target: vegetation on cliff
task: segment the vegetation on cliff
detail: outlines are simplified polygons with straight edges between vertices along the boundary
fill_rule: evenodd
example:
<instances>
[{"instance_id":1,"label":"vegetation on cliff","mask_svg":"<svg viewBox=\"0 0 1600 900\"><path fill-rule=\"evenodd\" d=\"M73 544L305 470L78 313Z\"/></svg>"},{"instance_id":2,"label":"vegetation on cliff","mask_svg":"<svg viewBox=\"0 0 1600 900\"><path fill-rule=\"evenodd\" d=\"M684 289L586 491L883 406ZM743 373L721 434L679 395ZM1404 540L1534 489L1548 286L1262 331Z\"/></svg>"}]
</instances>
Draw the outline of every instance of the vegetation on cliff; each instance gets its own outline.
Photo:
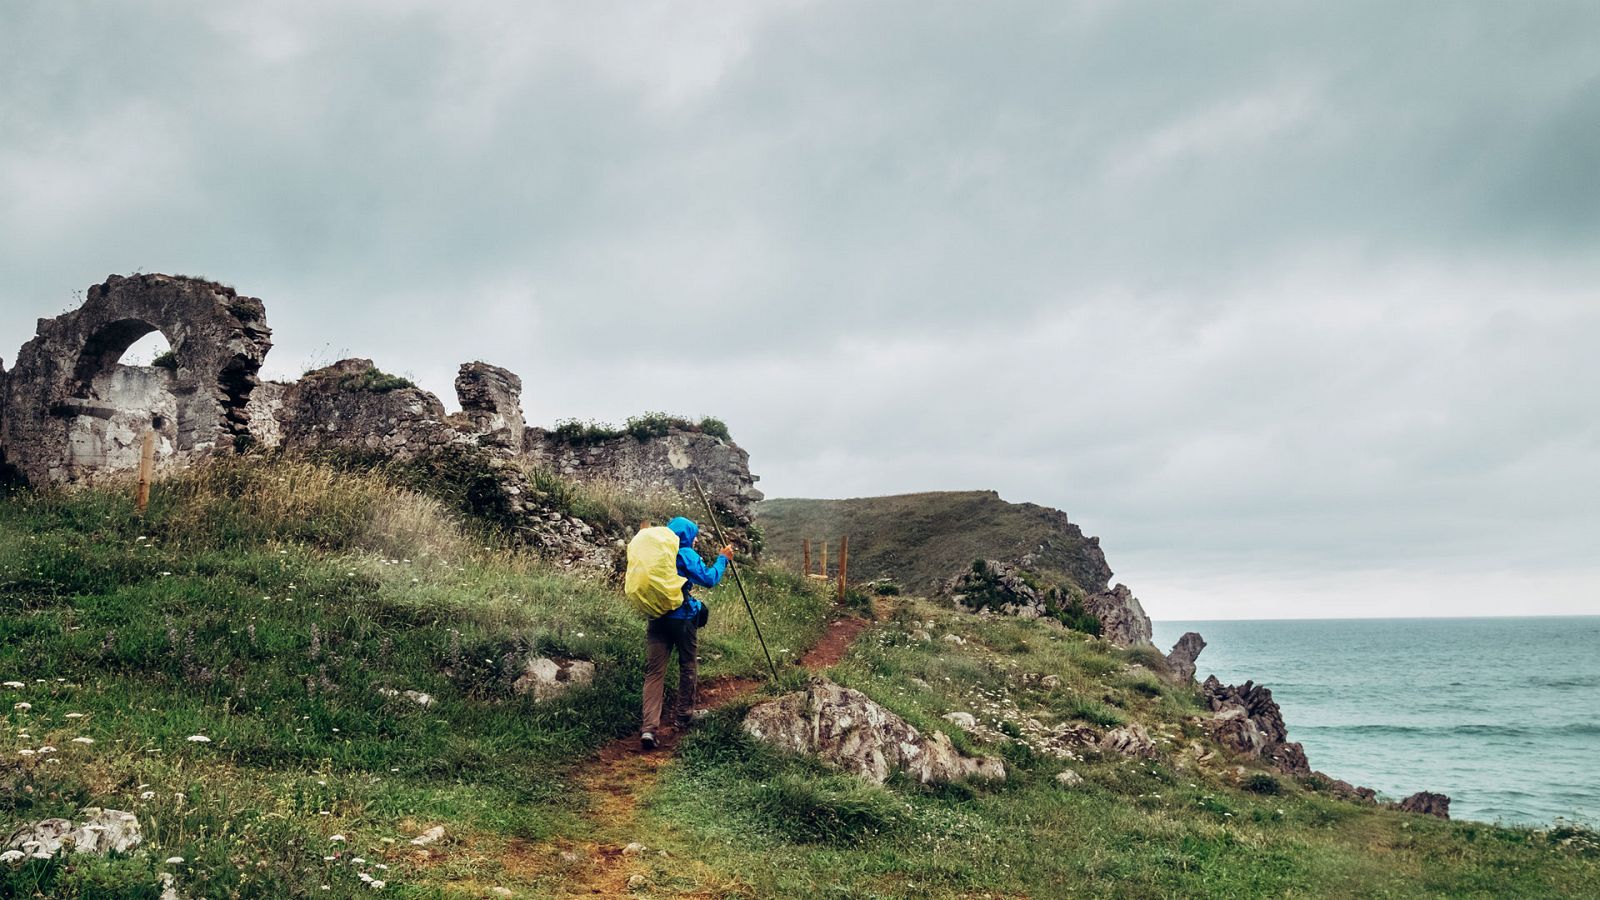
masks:
<instances>
[{"instance_id":1,"label":"vegetation on cliff","mask_svg":"<svg viewBox=\"0 0 1600 900\"><path fill-rule=\"evenodd\" d=\"M755 518L765 533L770 556L798 567L803 539L836 542L842 536L850 536L850 575L861 580L889 577L916 592L933 593L940 583L980 558L1027 564L1026 568L1050 574L1053 580L1080 596L1106 590L1112 573L1095 538L1088 537L1061 512L1033 504L1007 502L991 491L937 492L840 500L774 499L758 503Z\"/></svg>"}]
</instances>

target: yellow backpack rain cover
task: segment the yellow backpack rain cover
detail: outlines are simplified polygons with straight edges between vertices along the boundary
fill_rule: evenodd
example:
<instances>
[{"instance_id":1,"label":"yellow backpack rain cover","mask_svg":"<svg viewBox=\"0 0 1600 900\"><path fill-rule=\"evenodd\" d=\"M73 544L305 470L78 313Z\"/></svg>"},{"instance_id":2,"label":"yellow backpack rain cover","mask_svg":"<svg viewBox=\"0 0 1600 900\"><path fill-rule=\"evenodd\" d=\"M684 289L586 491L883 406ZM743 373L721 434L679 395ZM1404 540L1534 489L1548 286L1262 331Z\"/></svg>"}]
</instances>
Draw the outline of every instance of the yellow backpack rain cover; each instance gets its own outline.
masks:
<instances>
[{"instance_id":1,"label":"yellow backpack rain cover","mask_svg":"<svg viewBox=\"0 0 1600 900\"><path fill-rule=\"evenodd\" d=\"M630 542L627 548L627 566L625 580L625 595L632 606L642 615L652 619L672 611L683 603L682 590L687 580L678 574L676 564L680 544L678 535L665 526L642 529Z\"/></svg>"}]
</instances>

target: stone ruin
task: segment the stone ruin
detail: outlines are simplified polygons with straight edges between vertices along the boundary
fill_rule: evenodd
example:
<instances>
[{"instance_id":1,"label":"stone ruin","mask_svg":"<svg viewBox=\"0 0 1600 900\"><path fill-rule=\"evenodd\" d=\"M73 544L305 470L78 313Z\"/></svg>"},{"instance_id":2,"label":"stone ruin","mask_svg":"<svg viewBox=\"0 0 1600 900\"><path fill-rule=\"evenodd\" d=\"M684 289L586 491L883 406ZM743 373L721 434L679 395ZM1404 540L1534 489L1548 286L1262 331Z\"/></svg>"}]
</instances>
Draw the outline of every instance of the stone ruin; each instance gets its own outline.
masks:
<instances>
[{"instance_id":1,"label":"stone ruin","mask_svg":"<svg viewBox=\"0 0 1600 900\"><path fill-rule=\"evenodd\" d=\"M260 380L258 373L272 344L263 302L215 282L179 275L112 276L90 288L80 308L39 322L36 336L22 347L9 372L0 364L0 461L19 480L34 486L82 482L138 470L145 433L154 432L156 466L169 469L252 448L297 452L352 451L405 462L453 450L481 454L498 475L508 518L526 523L538 543L550 544L554 530L569 538L585 536L583 523L552 520L559 514L541 506L524 470L541 466L576 481L611 481L626 489L668 488L685 492L695 478L736 524L749 523L752 505L762 497L748 466L748 454L731 441L677 426L663 436L641 439L630 435L585 442L568 442L555 432L526 426L521 406L522 380L512 372L481 362L463 363L455 384L461 412L448 415L438 396L402 381L383 377L370 360L350 359L313 371L292 384ZM157 330L168 340L172 354L157 365L125 365L120 357L140 339Z\"/></svg>"}]
</instances>

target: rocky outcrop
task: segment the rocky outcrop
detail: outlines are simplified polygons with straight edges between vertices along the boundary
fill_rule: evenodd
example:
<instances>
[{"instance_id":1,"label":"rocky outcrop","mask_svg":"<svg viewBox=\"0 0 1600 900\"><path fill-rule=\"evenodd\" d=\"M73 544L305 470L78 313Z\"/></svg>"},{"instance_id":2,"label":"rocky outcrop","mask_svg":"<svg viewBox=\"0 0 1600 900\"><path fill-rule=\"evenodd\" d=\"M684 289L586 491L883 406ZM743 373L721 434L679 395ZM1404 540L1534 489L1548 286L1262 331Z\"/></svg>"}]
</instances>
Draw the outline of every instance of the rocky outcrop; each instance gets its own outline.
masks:
<instances>
[{"instance_id":1,"label":"rocky outcrop","mask_svg":"<svg viewBox=\"0 0 1600 900\"><path fill-rule=\"evenodd\" d=\"M1207 644L1199 633L1189 632L1181 636L1166 657L1167 669L1172 679L1181 684L1188 684L1194 680L1197 658Z\"/></svg>"},{"instance_id":2,"label":"rocky outcrop","mask_svg":"<svg viewBox=\"0 0 1600 900\"><path fill-rule=\"evenodd\" d=\"M83 818L78 823L62 818L52 818L22 825L11 833L6 845L9 851L19 852L25 857L50 859L70 846L75 853L88 854L124 853L142 844L142 832L136 816L126 811L90 807L82 810Z\"/></svg>"},{"instance_id":3,"label":"rocky outcrop","mask_svg":"<svg viewBox=\"0 0 1600 900\"><path fill-rule=\"evenodd\" d=\"M1313 771L1310 775L1303 778L1303 783L1314 790L1324 791L1342 799L1355 802L1372 803L1376 802L1376 791L1371 788L1355 785L1342 779L1338 779L1319 771Z\"/></svg>"},{"instance_id":4,"label":"rocky outcrop","mask_svg":"<svg viewBox=\"0 0 1600 900\"><path fill-rule=\"evenodd\" d=\"M665 487L691 496L696 479L721 508L726 524L744 527L752 521L753 505L764 496L754 485L760 478L750 473L748 453L727 438L675 425L659 436L642 439L629 434L595 440L583 437L564 437L559 432L533 428L526 431L523 454L531 462L565 477L583 481L602 481L635 491Z\"/></svg>"},{"instance_id":5,"label":"rocky outcrop","mask_svg":"<svg viewBox=\"0 0 1600 900\"><path fill-rule=\"evenodd\" d=\"M968 757L957 751L942 732L927 736L862 693L816 677L803 689L760 704L749 710L743 722L743 730L757 740L785 750L817 756L847 772L881 785L895 771L903 771L923 783L956 781L974 777L1004 779L1004 763L996 757Z\"/></svg>"},{"instance_id":6,"label":"rocky outcrop","mask_svg":"<svg viewBox=\"0 0 1600 900\"><path fill-rule=\"evenodd\" d=\"M941 593L955 603L972 611L987 610L1028 619L1036 619L1050 614L1045 591L1034 587L1020 567L995 560L984 560L974 563L972 567L952 577L941 586Z\"/></svg>"},{"instance_id":7,"label":"rocky outcrop","mask_svg":"<svg viewBox=\"0 0 1600 900\"><path fill-rule=\"evenodd\" d=\"M1126 647L1146 645L1150 643L1152 634L1152 624L1138 600L1126 586L1119 583L1113 589L1089 595L1083 601L1084 608L1101 622L1101 636L1115 644Z\"/></svg>"},{"instance_id":8,"label":"rocky outcrop","mask_svg":"<svg viewBox=\"0 0 1600 900\"><path fill-rule=\"evenodd\" d=\"M136 468L145 432L156 433L158 460L187 462L216 451L229 452L249 438L248 401L271 341L261 300L239 295L233 288L200 279L152 274L110 278L89 288L84 305L58 317L38 320L36 336L22 347L5 381L0 443L7 458L31 484L93 479L98 474ZM171 367L133 367L119 364L125 351L144 336L160 331L172 349Z\"/></svg>"},{"instance_id":9,"label":"rocky outcrop","mask_svg":"<svg viewBox=\"0 0 1600 900\"><path fill-rule=\"evenodd\" d=\"M1446 795L1424 791L1408 796L1397 804L1397 808L1403 811L1426 815L1431 815L1443 819L1449 819L1449 808L1451 799Z\"/></svg>"},{"instance_id":10,"label":"rocky outcrop","mask_svg":"<svg viewBox=\"0 0 1600 900\"><path fill-rule=\"evenodd\" d=\"M1132 722L1115 728L1105 734L1101 739L1099 745L1102 750L1136 758L1153 758L1158 754L1154 742L1146 729L1138 723Z\"/></svg>"},{"instance_id":11,"label":"rocky outcrop","mask_svg":"<svg viewBox=\"0 0 1600 900\"><path fill-rule=\"evenodd\" d=\"M1281 771L1293 775L1309 775L1311 770L1302 746L1287 741L1287 729L1280 710L1268 689L1248 681L1242 686L1223 685L1215 676L1210 676L1201 687L1213 714L1207 728L1214 738L1227 748L1247 757L1258 758L1271 762Z\"/></svg>"}]
</instances>

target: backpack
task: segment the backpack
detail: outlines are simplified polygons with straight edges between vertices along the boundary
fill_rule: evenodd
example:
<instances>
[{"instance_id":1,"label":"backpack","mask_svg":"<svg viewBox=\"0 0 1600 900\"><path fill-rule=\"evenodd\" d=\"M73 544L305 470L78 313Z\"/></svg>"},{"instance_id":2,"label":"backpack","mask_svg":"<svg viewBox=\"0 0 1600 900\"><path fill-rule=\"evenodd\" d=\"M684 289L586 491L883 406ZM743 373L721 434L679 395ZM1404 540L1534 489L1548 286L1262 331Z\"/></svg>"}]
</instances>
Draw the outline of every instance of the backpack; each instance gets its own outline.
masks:
<instances>
[{"instance_id":1,"label":"backpack","mask_svg":"<svg viewBox=\"0 0 1600 900\"><path fill-rule=\"evenodd\" d=\"M625 595L634 609L646 618L653 619L672 611L683 603L683 589L687 580L677 572L677 557L680 546L678 535L665 526L642 529L628 544L625 583Z\"/></svg>"}]
</instances>

